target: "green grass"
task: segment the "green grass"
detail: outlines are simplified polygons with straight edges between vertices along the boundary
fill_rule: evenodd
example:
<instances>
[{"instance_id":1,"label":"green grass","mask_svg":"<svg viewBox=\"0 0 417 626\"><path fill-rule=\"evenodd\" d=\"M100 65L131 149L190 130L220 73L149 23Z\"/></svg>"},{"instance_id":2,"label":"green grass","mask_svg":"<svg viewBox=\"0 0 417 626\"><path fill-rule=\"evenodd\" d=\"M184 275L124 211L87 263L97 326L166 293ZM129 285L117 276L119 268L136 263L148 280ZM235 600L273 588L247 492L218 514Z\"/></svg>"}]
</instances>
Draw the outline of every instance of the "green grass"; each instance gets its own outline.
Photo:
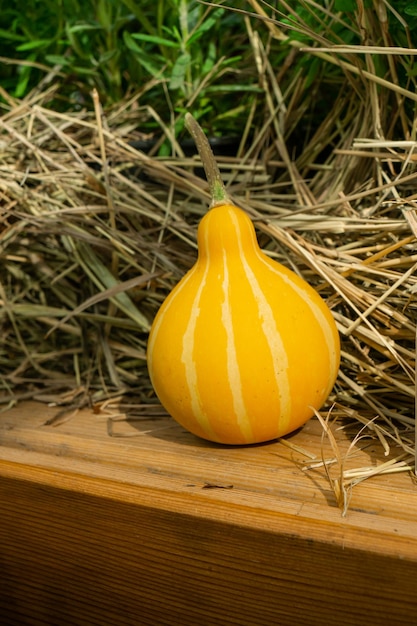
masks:
<instances>
[{"instance_id":1,"label":"green grass","mask_svg":"<svg viewBox=\"0 0 417 626\"><path fill-rule=\"evenodd\" d=\"M163 0L139 2L132 0L102 0L98 2L69 0L42 2L17 0L14 5L0 6L0 44L4 58L11 60L3 63L0 72L0 84L11 96L17 98L26 97L55 67L55 80L60 80L61 86L50 106L60 110L91 108L91 89L97 89L102 105L107 108L137 92L143 92L141 103L162 111L161 116L167 124L173 116L181 118L175 126L175 132L181 132L183 112L192 105L197 118L205 117L213 134L219 133L224 117L233 126L254 90L258 88L254 81L250 49L243 16L220 7L210 8L194 0Z\"/></svg>"},{"instance_id":2,"label":"green grass","mask_svg":"<svg viewBox=\"0 0 417 626\"><path fill-rule=\"evenodd\" d=\"M364 14L360 14L356 0L254 2L247 0L220 2L218 6L208 6L197 0L62 0L58 1L18 0L13 5L0 0L0 46L4 60L0 68L0 86L13 98L26 98L42 84L59 84L48 104L53 109L63 111L89 109L93 107L91 91L97 89L102 106L107 109L140 93L140 106L151 112L140 119L143 134L160 136L160 125L169 126L172 135L180 137L183 132L185 112L190 109L210 135L240 135L250 119L266 113L265 87L259 79L261 72L250 32L255 31L278 78L283 97L292 90L294 80L302 87L300 95L314 105L305 107L301 98L298 104L303 117L296 129L288 129L296 150L312 137L326 118L329 105L337 96L346 73L338 63L330 64L320 56L299 52L304 47L357 45L413 47L417 23L417 0L400 0L393 6L379 2L364 1ZM343 58L361 68L369 69L382 78L392 72L392 57L375 54L364 60L362 56L345 54ZM417 70L413 56L395 60L395 82L406 89L415 91ZM160 155L172 153L172 141L162 141L157 145ZM408 102L406 115L413 115L413 109ZM407 125L402 118L398 128L404 130Z\"/></svg>"},{"instance_id":3,"label":"green grass","mask_svg":"<svg viewBox=\"0 0 417 626\"><path fill-rule=\"evenodd\" d=\"M400 0L393 6L379 2L364 1L364 14L359 14L357 0L251 2L247 0L219 2L218 6L208 6L197 0L62 0L58 1L18 0L13 4L0 0L0 45L3 61L0 67L0 85L12 98L25 98L43 82L60 82L49 107L64 111L92 108L91 90L97 89L102 105L107 109L140 92L140 105L151 108L176 135L182 135L185 110L192 110L211 136L239 133L253 111L254 102L262 107L262 92L254 49L248 30L255 30L266 50L271 67L282 80L280 87L285 94L294 80L300 81L306 94L310 88L327 96L316 98L315 107L305 113L303 131L312 134L326 115L326 101L332 100L344 78L343 68L328 63L317 55L294 53L304 46L359 45L413 47L417 23L417 0ZM416 67L412 56L396 62L396 81L406 89L415 89ZM372 55L373 71L382 78L391 71L388 56ZM144 133L157 132L160 123L151 114L145 122ZM283 37L273 37L264 16L273 20ZM161 153L168 153L171 147L165 143L160 148ZM290 61L291 72L282 71ZM353 62L361 66L358 54Z\"/></svg>"}]
</instances>

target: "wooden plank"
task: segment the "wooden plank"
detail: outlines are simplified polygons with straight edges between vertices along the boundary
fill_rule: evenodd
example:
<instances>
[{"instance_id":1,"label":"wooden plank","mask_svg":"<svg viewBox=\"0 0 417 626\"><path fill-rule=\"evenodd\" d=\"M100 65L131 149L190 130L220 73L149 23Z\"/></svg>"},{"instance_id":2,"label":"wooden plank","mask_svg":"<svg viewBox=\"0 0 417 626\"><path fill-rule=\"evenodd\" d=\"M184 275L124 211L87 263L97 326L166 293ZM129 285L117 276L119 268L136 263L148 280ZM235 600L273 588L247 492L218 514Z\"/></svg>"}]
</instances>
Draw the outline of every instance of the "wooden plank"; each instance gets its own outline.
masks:
<instances>
[{"instance_id":1,"label":"wooden plank","mask_svg":"<svg viewBox=\"0 0 417 626\"><path fill-rule=\"evenodd\" d=\"M117 424L118 437L108 437L106 416L83 411L59 426L44 426L57 409L31 402L0 414L0 624L138 624L145 625L196 624L339 624L408 624L415 622L417 579L417 490L409 475L396 475L367 481L353 490L349 513L343 519L322 471L301 470L306 457L278 442L260 446L231 448L200 441L167 418ZM289 440L312 454L321 455L321 428L314 419ZM386 460L374 444L360 452L354 462L368 465ZM349 441L342 432L337 435L342 451L349 447Z\"/></svg>"}]
</instances>

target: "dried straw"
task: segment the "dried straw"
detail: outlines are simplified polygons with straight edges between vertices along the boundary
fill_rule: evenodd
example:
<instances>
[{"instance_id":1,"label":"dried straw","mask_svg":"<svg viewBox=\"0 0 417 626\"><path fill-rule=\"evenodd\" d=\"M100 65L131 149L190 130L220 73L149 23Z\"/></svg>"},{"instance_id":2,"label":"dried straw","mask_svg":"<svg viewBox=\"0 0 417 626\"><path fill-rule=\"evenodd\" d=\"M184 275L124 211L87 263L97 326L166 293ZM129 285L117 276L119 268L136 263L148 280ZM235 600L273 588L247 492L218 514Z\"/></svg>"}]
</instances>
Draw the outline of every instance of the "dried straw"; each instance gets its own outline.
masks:
<instances>
[{"instance_id":1,"label":"dried straw","mask_svg":"<svg viewBox=\"0 0 417 626\"><path fill-rule=\"evenodd\" d=\"M161 124L161 134L172 140L172 158L157 158L135 148L135 141L142 140L141 123L158 113L141 105L139 95L104 114L94 93L94 110L62 114L47 107L56 87L48 87L48 91L32 93L25 101L15 101L8 95L8 109L0 119L0 324L1 402L5 408L25 397L51 401L67 410L125 395L136 408L156 403L147 374L145 353L148 330L156 311L167 294L196 258L196 225L210 203L206 183L195 174L198 158L184 156L171 127ZM345 509L348 489L362 479L380 473L408 470L414 466L416 293L417 289L416 218L417 146L407 108L409 94L398 89L393 75L380 87L364 72L351 70L362 66L354 59L358 50L348 50L350 62L340 63L341 50L311 51L303 54L326 55L341 68L338 94L319 127L301 146L290 146L288 140L312 103L302 85L290 80L285 94L280 91L288 68L282 68L279 77L269 63L267 50L248 19L248 31L257 69L256 82L264 89L264 98L255 100L237 157L219 157L219 166L233 200L249 212L257 227L261 246L276 259L292 268L317 288L333 312L342 340L342 363L339 377L330 401L332 419L341 418L357 444L363 430L382 445L387 459L377 467L344 471L334 486ZM394 99L398 102L396 131L385 107ZM270 22L271 37L282 36ZM398 138L398 128L406 124L404 138ZM368 51L360 51L369 68ZM248 142L250 122L256 129ZM325 433L331 432L329 422L323 421Z\"/></svg>"}]
</instances>

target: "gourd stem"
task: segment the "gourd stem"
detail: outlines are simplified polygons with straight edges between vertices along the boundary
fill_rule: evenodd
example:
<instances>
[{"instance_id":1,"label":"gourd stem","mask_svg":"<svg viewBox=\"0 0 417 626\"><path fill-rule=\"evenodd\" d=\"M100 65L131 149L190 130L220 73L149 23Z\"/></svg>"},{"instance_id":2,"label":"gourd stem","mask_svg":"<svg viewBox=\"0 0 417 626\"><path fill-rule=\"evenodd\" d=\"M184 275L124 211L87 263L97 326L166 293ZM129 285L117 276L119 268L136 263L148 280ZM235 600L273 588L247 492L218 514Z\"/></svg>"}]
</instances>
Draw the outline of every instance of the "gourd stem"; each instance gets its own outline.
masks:
<instances>
[{"instance_id":1,"label":"gourd stem","mask_svg":"<svg viewBox=\"0 0 417 626\"><path fill-rule=\"evenodd\" d=\"M212 198L211 207L232 203L228 195L221 177L221 175L212 150L208 140L202 129L196 120L190 113L186 113L185 118L185 124L195 143L204 168L209 186L210 192Z\"/></svg>"}]
</instances>

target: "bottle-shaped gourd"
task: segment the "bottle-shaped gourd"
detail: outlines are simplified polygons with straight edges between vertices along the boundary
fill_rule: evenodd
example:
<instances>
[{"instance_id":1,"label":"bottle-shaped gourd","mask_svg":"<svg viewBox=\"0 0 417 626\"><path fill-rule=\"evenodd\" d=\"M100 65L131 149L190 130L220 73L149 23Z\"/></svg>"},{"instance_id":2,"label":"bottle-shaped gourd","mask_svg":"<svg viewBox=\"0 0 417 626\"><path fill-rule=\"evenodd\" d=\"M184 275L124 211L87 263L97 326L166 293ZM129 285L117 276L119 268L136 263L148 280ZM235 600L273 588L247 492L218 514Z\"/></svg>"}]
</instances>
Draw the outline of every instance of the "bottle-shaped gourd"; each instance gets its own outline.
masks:
<instances>
[{"instance_id":1,"label":"bottle-shaped gourd","mask_svg":"<svg viewBox=\"0 0 417 626\"><path fill-rule=\"evenodd\" d=\"M340 356L339 336L330 310L315 290L295 273L267 257L259 248L253 224L245 212L231 203L220 180L220 175L206 138L192 116L187 114L187 125L195 139L206 170L213 197L212 206L200 222L198 229L198 258L195 264L174 288L160 308L151 327L147 353L149 374L154 388L162 404L175 420L194 434L206 439L226 444L249 444L267 441L289 433L304 424L325 402L334 384L338 371Z\"/></svg>"}]
</instances>

